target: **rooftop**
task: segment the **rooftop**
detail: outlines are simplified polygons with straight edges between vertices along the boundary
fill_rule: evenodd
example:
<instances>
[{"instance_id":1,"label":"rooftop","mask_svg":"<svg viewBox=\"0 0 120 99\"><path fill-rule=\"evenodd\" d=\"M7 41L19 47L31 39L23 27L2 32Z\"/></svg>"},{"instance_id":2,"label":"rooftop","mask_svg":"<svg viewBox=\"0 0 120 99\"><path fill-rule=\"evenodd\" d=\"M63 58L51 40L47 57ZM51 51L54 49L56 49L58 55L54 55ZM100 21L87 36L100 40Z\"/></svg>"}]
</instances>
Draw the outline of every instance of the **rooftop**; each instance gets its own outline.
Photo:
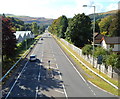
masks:
<instances>
[{"instance_id":1,"label":"rooftop","mask_svg":"<svg viewBox=\"0 0 120 99\"><path fill-rule=\"evenodd\" d=\"M104 39L107 45L108 44L120 44L120 37L104 37Z\"/></svg>"}]
</instances>

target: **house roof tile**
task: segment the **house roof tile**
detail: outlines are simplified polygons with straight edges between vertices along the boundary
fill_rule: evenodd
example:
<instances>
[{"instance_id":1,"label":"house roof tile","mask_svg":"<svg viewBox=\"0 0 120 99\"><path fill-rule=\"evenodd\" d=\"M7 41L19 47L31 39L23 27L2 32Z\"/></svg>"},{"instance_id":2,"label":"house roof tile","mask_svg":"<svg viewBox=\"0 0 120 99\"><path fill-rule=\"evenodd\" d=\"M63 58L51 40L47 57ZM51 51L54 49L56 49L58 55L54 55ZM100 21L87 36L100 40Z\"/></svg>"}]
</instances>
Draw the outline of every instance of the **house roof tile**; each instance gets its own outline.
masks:
<instances>
[{"instance_id":1,"label":"house roof tile","mask_svg":"<svg viewBox=\"0 0 120 99\"><path fill-rule=\"evenodd\" d=\"M106 44L120 44L120 37L104 37Z\"/></svg>"}]
</instances>

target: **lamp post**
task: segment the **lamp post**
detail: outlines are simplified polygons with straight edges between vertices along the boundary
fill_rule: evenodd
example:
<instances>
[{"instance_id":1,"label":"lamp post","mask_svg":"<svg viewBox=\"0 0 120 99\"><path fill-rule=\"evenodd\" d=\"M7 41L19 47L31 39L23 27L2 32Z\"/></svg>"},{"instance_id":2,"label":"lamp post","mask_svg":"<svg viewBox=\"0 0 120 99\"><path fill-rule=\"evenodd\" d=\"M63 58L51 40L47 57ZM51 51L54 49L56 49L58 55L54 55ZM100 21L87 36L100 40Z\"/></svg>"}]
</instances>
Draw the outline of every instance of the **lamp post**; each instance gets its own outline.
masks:
<instances>
[{"instance_id":1,"label":"lamp post","mask_svg":"<svg viewBox=\"0 0 120 99\"><path fill-rule=\"evenodd\" d=\"M94 37L95 31L95 6L93 6L83 5L83 7L93 7L94 9L94 18L93 23L94 21L93 28L93 68L94 66L94 54L95 48L94 47L95 43L94 45L95 41Z\"/></svg>"},{"instance_id":2,"label":"lamp post","mask_svg":"<svg viewBox=\"0 0 120 99\"><path fill-rule=\"evenodd\" d=\"M25 26L25 34L27 34L27 30L26 32L27 28L26 30L26 24ZM26 51L27 49L27 36L26 38Z\"/></svg>"}]
</instances>

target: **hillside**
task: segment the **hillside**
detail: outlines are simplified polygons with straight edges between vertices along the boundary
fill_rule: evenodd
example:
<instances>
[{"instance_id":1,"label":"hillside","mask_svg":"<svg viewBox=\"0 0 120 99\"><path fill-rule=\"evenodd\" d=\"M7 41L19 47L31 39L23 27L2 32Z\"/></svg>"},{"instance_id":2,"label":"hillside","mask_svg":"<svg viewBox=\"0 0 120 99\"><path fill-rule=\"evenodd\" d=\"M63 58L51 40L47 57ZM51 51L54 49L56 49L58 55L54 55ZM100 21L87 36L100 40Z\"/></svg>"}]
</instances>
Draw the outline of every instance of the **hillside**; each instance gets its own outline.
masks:
<instances>
[{"instance_id":1,"label":"hillside","mask_svg":"<svg viewBox=\"0 0 120 99\"><path fill-rule=\"evenodd\" d=\"M97 13L95 14L96 16L95 15L96 20L99 19L103 18L107 16L116 14L117 12L117 10L114 10L110 11L101 13ZM89 16L93 21L94 15L94 14L90 14Z\"/></svg>"},{"instance_id":2,"label":"hillside","mask_svg":"<svg viewBox=\"0 0 120 99\"><path fill-rule=\"evenodd\" d=\"M26 23L28 23L37 22L38 24L49 25L53 22L53 19L46 18L42 17L37 17L23 16L18 16L11 14L4 14L9 17L13 17L21 20L25 22Z\"/></svg>"}]
</instances>

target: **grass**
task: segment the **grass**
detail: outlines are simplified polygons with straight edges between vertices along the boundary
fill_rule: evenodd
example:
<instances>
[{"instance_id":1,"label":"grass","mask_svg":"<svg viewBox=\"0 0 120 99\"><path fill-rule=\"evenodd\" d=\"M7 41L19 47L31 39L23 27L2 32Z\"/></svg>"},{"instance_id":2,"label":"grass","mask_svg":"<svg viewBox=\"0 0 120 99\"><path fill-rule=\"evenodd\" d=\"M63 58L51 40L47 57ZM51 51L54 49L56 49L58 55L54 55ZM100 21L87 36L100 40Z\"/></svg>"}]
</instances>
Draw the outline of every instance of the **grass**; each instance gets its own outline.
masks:
<instances>
[{"instance_id":1,"label":"grass","mask_svg":"<svg viewBox=\"0 0 120 99\"><path fill-rule=\"evenodd\" d=\"M96 69L92 67L92 65L86 61L75 52L70 48L64 44L62 42L62 44L66 46L68 50L66 50L58 41L59 44L69 56L73 59L75 63L83 69L89 76L86 75L82 73L83 76L89 81L93 83L99 87L115 95L119 95L119 90L116 89L103 80L99 77L93 73L84 66L76 59L75 58L75 57L71 55L68 51L69 50L75 55L82 61L96 72L98 73L105 78L114 84L118 86L118 81L116 81L108 77L104 74L103 73L99 73L99 70ZM55 38L61 42L58 38L55 37Z\"/></svg>"}]
</instances>

